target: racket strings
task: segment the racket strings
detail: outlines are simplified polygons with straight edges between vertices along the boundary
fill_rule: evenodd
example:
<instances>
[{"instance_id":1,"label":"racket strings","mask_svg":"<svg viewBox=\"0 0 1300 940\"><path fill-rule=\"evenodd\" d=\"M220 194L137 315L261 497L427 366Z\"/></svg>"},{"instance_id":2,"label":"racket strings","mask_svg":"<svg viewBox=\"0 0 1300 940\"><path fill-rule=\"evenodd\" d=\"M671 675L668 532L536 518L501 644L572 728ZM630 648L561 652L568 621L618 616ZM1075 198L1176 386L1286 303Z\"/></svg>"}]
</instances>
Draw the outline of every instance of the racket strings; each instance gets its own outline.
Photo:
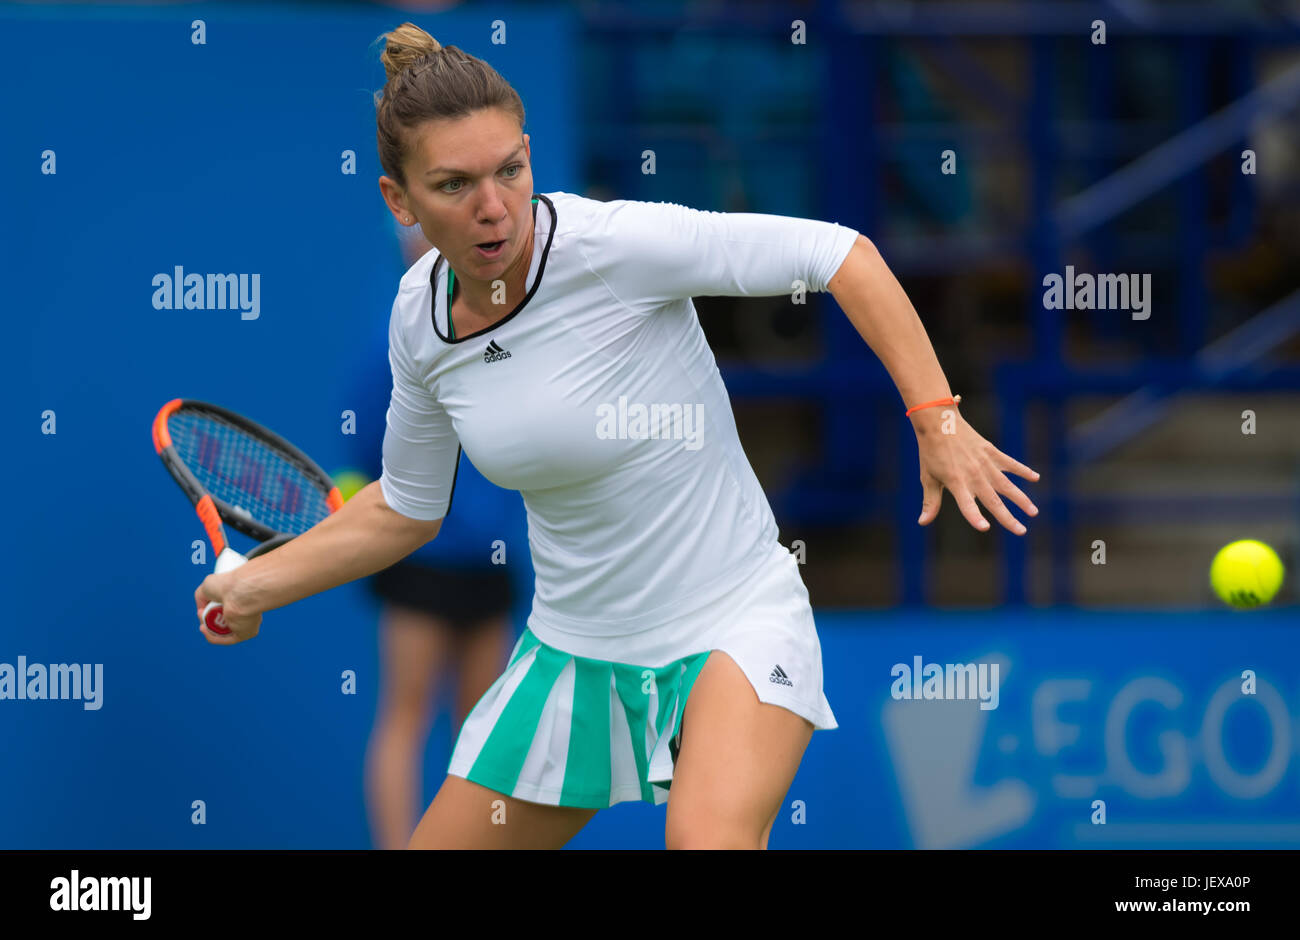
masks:
<instances>
[{"instance_id":1,"label":"racket strings","mask_svg":"<svg viewBox=\"0 0 1300 940\"><path fill-rule=\"evenodd\" d=\"M168 419L168 430L177 454L203 486L215 498L244 513L257 522L280 533L301 534L328 515L330 510L320 486L297 465L280 452L216 415L180 410Z\"/></svg>"}]
</instances>

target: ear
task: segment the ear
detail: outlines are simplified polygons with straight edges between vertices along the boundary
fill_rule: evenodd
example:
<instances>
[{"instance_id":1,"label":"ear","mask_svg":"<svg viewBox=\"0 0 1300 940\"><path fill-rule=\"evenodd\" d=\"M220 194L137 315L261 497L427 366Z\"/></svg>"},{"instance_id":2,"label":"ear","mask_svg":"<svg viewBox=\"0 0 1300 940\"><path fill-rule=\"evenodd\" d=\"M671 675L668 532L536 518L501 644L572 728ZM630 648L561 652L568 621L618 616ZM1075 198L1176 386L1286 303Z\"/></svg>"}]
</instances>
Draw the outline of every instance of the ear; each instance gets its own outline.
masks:
<instances>
[{"instance_id":1,"label":"ear","mask_svg":"<svg viewBox=\"0 0 1300 940\"><path fill-rule=\"evenodd\" d=\"M406 207L406 201L403 189L392 178L385 176L380 176L379 181L381 192L386 204L400 224L411 224L405 221L409 218L413 219L414 214Z\"/></svg>"}]
</instances>

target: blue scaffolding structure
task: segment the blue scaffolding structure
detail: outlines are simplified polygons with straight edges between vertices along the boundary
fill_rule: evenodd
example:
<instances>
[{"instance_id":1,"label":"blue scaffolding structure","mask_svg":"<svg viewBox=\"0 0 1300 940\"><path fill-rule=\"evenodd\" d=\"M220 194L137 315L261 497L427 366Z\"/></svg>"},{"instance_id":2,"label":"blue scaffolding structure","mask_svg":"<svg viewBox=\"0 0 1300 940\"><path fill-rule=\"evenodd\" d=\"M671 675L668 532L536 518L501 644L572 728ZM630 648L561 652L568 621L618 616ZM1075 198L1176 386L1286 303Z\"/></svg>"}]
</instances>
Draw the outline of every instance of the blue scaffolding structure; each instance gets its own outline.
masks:
<instances>
[{"instance_id":1,"label":"blue scaffolding structure","mask_svg":"<svg viewBox=\"0 0 1300 940\"><path fill-rule=\"evenodd\" d=\"M1069 490L1071 470L1104 455L1158 418L1171 395L1190 390L1300 389L1300 368L1262 364L1262 356L1300 332L1300 292L1278 303L1208 347L1211 299L1204 271L1209 250L1247 244L1256 218L1258 194L1246 174L1232 176L1228 225L1211 228L1207 163L1245 139L1255 121L1300 112L1300 63L1263 83L1254 72L1260 51L1300 49L1300 22L1220 5L1149 6L1142 3L853 3L818 0L805 15L808 39L823 46L818 133L809 137L808 164L821 182L818 217L835 219L871 235L891 259L890 239L884 223L884 168L908 142L881 134L876 94L889 44L903 40L923 46L935 66L991 102L1007 125L996 146L1017 148L1028 169L1028 216L1021 230L997 234L986 247L990 255L1011 249L1025 259L1031 276L1026 317L1033 358L996 357L992 368L997 424L989 435L1006 453L1028 460L1027 413L1035 402L1046 408L1048 427L1064 429L1067 404L1077 395L1104 394L1128 397L1085 427L1051 436L1044 476L1048 495L1034 498L1049 521L1053 604L1074 603L1069 557L1082 504ZM915 521L920 502L914 439L892 383L847 319L829 304L823 320L824 358L797 371L728 365L723 372L734 397L799 397L815 401L825 424L823 460L772 499L792 518L816 522L890 520L897 542L902 603L923 604L929 539ZM1143 266L1171 273L1177 286L1176 355L1146 353L1113 368L1080 367L1066 357L1062 312L1046 308L1038 286L1046 274L1063 272L1070 251L1083 246L1106 270L1121 271L1125 261L1113 237L1117 219L1149 197L1170 189L1175 196L1177 237L1143 249ZM1110 46L1135 37L1159 40L1173 51L1183 80L1178 97L1177 132L1161 143L1128 140L1112 125L1109 112L1118 81L1115 55L1087 56L1086 134L1067 143L1057 125L1064 44L1087 44L1096 19L1105 21ZM728 36L787 36L792 26L790 7L747 3L658 11L651 7L591 12L584 26L632 60L639 37L696 32ZM1025 89L1012 88L968 53L957 37L1011 39L1022 45L1029 68ZM1001 543L1003 603L1027 603L1027 541L995 526ZM979 262L980 247L939 235L917 261L920 269L944 271ZM618 70L613 91L630 121L639 110L636 71ZM1224 59L1229 105L1211 113L1210 65ZM638 167L623 159L616 184L625 195L643 188ZM1062 199L1068 166L1095 182ZM899 476L873 492L865 482L891 466ZM966 129L940 127L927 140L956 140ZM883 456L872 451L881 437L896 448ZM1145 508L1157 516L1168 509L1158 501Z\"/></svg>"}]
</instances>

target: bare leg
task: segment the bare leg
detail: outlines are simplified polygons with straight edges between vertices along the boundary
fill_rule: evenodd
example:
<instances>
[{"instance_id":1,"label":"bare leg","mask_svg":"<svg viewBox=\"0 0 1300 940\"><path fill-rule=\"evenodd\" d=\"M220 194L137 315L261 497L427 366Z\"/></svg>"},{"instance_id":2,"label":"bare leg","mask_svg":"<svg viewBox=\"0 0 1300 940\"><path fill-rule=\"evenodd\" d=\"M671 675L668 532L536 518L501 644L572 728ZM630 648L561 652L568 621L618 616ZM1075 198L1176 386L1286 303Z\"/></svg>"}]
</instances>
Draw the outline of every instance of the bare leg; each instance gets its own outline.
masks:
<instances>
[{"instance_id":1,"label":"bare leg","mask_svg":"<svg viewBox=\"0 0 1300 940\"><path fill-rule=\"evenodd\" d=\"M544 805L515 799L453 775L449 775L414 832L408 847L414 849L559 849L574 837L598 810Z\"/></svg>"},{"instance_id":2,"label":"bare leg","mask_svg":"<svg viewBox=\"0 0 1300 940\"><path fill-rule=\"evenodd\" d=\"M669 795L665 836L667 848L766 848L767 838L814 730L812 723L782 707L760 702L742 670L727 654L714 649L700 673L687 700L682 729L682 740Z\"/></svg>"},{"instance_id":3,"label":"bare leg","mask_svg":"<svg viewBox=\"0 0 1300 940\"><path fill-rule=\"evenodd\" d=\"M598 810L546 805L519 800L449 774L410 840L409 848L559 849L574 837ZM460 677L457 700L457 729L506 666L511 632L508 618L504 615L484 622L458 637L457 655Z\"/></svg>"},{"instance_id":4,"label":"bare leg","mask_svg":"<svg viewBox=\"0 0 1300 940\"><path fill-rule=\"evenodd\" d=\"M422 801L422 758L429 730L438 678L452 646L451 629L444 620L416 610L385 604L380 621L381 692L375 723L371 733L366 762L366 790L373 845L384 850L405 847L415 826L417 810Z\"/></svg>"},{"instance_id":5,"label":"bare leg","mask_svg":"<svg viewBox=\"0 0 1300 940\"><path fill-rule=\"evenodd\" d=\"M458 664L458 678L457 699L452 735L458 733L469 713L505 669L510 649L511 632L509 618L504 614L475 624L471 629L458 634L456 638L456 656Z\"/></svg>"}]
</instances>

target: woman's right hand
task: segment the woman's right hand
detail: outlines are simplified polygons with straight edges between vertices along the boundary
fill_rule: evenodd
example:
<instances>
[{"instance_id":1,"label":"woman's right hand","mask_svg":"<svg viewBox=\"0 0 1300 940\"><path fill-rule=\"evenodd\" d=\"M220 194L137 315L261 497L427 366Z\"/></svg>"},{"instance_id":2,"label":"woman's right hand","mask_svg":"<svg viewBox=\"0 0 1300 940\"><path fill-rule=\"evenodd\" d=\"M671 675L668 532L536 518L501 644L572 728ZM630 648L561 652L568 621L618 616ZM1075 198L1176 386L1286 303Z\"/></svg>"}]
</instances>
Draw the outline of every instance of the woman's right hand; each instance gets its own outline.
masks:
<instances>
[{"instance_id":1,"label":"woman's right hand","mask_svg":"<svg viewBox=\"0 0 1300 940\"><path fill-rule=\"evenodd\" d=\"M262 616L260 612L245 612L240 610L234 588L242 569L236 569L220 574L211 574L206 577L195 593L197 615L200 622L199 629L211 645L232 645L258 636ZM208 604L214 601L223 604L223 619L230 633L225 635L210 632L203 621L203 613Z\"/></svg>"}]
</instances>

